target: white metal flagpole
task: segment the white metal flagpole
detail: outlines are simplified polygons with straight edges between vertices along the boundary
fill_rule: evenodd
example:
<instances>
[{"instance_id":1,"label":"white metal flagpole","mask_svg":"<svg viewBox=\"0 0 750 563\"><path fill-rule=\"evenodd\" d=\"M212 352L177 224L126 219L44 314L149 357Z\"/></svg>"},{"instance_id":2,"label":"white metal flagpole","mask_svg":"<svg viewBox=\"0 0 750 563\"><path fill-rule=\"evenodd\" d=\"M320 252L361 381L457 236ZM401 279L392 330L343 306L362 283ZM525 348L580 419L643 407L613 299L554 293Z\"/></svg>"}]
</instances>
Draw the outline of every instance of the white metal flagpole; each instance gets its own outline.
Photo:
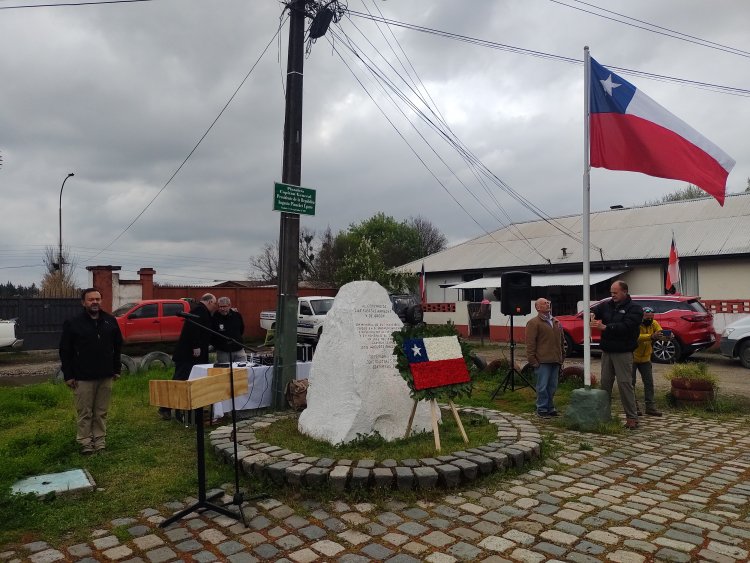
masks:
<instances>
[{"instance_id":1,"label":"white metal flagpole","mask_svg":"<svg viewBox=\"0 0 750 563\"><path fill-rule=\"evenodd\" d=\"M590 60L589 47L585 45L584 50L584 164L583 187L583 207L582 211L583 231L583 300L582 317L584 333L584 384L587 389L591 386L591 360L590 356L591 346L591 328L589 323L590 301L590 79Z\"/></svg>"}]
</instances>

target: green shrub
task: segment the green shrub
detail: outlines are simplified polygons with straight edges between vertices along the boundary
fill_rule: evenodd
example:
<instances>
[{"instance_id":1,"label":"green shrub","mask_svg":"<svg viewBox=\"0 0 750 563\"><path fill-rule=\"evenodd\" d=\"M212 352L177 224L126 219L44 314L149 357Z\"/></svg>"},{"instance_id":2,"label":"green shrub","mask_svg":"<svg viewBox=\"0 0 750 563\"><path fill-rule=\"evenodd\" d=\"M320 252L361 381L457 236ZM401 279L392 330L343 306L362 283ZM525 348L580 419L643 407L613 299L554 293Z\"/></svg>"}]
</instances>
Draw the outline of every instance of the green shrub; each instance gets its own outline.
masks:
<instances>
[{"instance_id":1,"label":"green shrub","mask_svg":"<svg viewBox=\"0 0 750 563\"><path fill-rule=\"evenodd\" d=\"M714 374L709 373L707 364L701 362L689 363L674 364L665 375L665 378L670 381L674 379L685 379L705 381L711 383L715 389L718 383L718 379Z\"/></svg>"}]
</instances>

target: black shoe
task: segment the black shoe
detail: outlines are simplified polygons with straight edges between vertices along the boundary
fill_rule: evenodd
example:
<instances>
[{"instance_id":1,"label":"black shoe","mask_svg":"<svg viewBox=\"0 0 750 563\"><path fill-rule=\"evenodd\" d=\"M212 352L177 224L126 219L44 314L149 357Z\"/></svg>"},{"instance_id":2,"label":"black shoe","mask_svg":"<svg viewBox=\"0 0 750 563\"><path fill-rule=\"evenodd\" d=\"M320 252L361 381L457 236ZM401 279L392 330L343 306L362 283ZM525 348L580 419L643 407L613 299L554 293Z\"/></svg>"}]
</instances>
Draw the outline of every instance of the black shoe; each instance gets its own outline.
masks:
<instances>
[{"instance_id":1,"label":"black shoe","mask_svg":"<svg viewBox=\"0 0 750 563\"><path fill-rule=\"evenodd\" d=\"M551 417L556 417L560 416L558 411L556 410L552 410L554 411L551 411L547 414Z\"/></svg>"},{"instance_id":2,"label":"black shoe","mask_svg":"<svg viewBox=\"0 0 750 563\"><path fill-rule=\"evenodd\" d=\"M646 415L651 416L660 417L663 415L662 412L654 408L647 408L646 411Z\"/></svg>"},{"instance_id":3,"label":"black shoe","mask_svg":"<svg viewBox=\"0 0 750 563\"><path fill-rule=\"evenodd\" d=\"M541 412L537 411L537 413L536 413L539 418L546 419L552 418L553 414L552 416L551 413L545 412Z\"/></svg>"}]
</instances>

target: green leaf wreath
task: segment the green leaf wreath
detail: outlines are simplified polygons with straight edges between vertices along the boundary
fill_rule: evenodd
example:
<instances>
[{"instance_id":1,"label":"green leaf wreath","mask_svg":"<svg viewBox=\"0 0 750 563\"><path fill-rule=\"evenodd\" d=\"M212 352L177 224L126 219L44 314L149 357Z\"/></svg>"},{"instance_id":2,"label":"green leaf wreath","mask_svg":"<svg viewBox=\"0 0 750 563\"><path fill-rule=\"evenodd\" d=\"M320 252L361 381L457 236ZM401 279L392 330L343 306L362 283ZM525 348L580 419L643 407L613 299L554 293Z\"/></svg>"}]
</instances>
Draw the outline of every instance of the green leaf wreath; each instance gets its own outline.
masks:
<instances>
[{"instance_id":1,"label":"green leaf wreath","mask_svg":"<svg viewBox=\"0 0 750 563\"><path fill-rule=\"evenodd\" d=\"M396 344L393 352L397 359L397 367L400 374L409 386L411 398L415 400L452 400L458 397L470 397L473 386L472 381L433 388L419 390L415 389L413 379L407 358L403 348L404 342L409 339L449 336L458 336L461 352L472 380L476 372L470 356L470 346L462 340L454 324L450 322L444 325L433 325L411 326L405 325L400 331L396 331L392 335Z\"/></svg>"}]
</instances>

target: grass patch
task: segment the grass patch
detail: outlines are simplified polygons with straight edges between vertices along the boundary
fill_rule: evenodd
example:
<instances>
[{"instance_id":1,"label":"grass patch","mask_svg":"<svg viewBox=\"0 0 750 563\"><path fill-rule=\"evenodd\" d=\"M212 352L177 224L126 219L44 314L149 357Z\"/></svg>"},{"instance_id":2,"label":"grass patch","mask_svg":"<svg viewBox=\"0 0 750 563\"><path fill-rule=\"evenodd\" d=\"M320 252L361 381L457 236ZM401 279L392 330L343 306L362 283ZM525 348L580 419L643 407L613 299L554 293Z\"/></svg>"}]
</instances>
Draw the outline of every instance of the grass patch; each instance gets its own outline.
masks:
<instances>
[{"instance_id":1,"label":"grass patch","mask_svg":"<svg viewBox=\"0 0 750 563\"><path fill-rule=\"evenodd\" d=\"M387 459L416 459L450 454L451 452L480 446L497 440L497 427L482 417L472 414L460 413L463 425L470 442L465 444L451 412L443 410L440 430L441 452L436 452L432 431L413 435L407 439L401 439L388 442L378 435L362 436L349 443L335 446L323 441L313 439L297 432L297 418L285 418L257 431L256 436L265 443L283 445L285 449L311 456L325 458L358 460L369 459L380 461Z\"/></svg>"},{"instance_id":2,"label":"grass patch","mask_svg":"<svg viewBox=\"0 0 750 563\"><path fill-rule=\"evenodd\" d=\"M171 377L171 370L155 371L146 374L128 375L115 383L108 424L107 450L92 456L80 456L75 439L75 412L72 392L64 385L49 383L4 389L0 399L0 544L37 539L54 543L84 541L91 527L118 517L135 515L144 508L156 507L165 502L193 495L198 491L195 458L195 429L159 420L155 407L149 406L148 379ZM10 486L19 479L37 474L59 472L82 467L90 472L98 489L75 497L50 495L42 500L32 496L10 495ZM208 487L214 487L233 480L232 467L219 463L210 453L206 458Z\"/></svg>"}]
</instances>

